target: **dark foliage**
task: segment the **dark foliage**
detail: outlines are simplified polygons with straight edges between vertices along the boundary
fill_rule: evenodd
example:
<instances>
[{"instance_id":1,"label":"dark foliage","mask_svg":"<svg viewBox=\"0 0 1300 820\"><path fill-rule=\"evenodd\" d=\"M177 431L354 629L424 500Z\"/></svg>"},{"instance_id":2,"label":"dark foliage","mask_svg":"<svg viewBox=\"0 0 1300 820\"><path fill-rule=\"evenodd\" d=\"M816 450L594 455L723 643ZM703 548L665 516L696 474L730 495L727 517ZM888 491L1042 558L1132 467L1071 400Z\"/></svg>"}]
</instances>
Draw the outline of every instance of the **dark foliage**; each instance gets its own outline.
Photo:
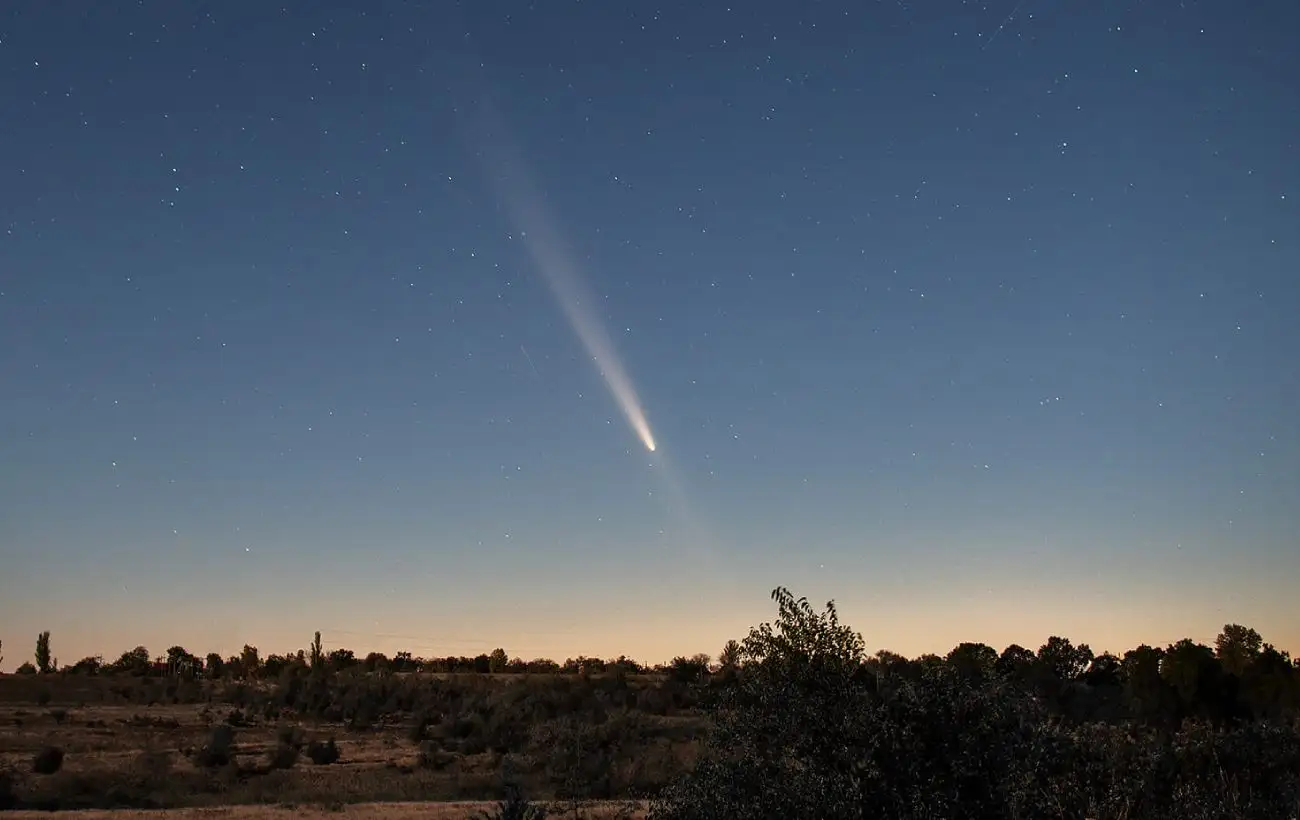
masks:
<instances>
[{"instance_id":1,"label":"dark foliage","mask_svg":"<svg viewBox=\"0 0 1300 820\"><path fill-rule=\"evenodd\" d=\"M298 747L281 742L276 745L268 754L268 766L272 769L290 769L295 765L299 757L300 751Z\"/></svg>"},{"instance_id":2,"label":"dark foliage","mask_svg":"<svg viewBox=\"0 0 1300 820\"><path fill-rule=\"evenodd\" d=\"M912 818L1071 817L1110 820L1153 818L1290 818L1300 809L1300 734L1295 723L1259 720L1231 699L1235 691L1214 657L1189 642L1174 646L1152 670L1141 651L1126 668L1113 660L1098 661L1089 649L1054 637L1034 656L1009 650L999 658L987 647L963 644L946 659L867 658L861 636L839 623L833 603L820 613L782 588L777 590L778 621L757 627L741 645L738 674L710 706L714 719L706 754L694 770L664 791L651 816L658 820L721 818ZM1127 695L1131 709L1125 719L1103 720L1120 702Z\"/></svg>"},{"instance_id":3,"label":"dark foliage","mask_svg":"<svg viewBox=\"0 0 1300 820\"><path fill-rule=\"evenodd\" d=\"M5 811L15 809L18 805L18 798L15 786L15 776L6 766L0 766L0 811Z\"/></svg>"},{"instance_id":4,"label":"dark foliage","mask_svg":"<svg viewBox=\"0 0 1300 820\"><path fill-rule=\"evenodd\" d=\"M48 746L39 751L33 758L32 767L33 773L40 775L53 775L61 769L65 754L61 748Z\"/></svg>"},{"instance_id":5,"label":"dark foliage","mask_svg":"<svg viewBox=\"0 0 1300 820\"><path fill-rule=\"evenodd\" d=\"M323 743L313 740L307 745L306 754L313 764L320 765L328 765L338 762L340 756L340 752L333 737Z\"/></svg>"},{"instance_id":6,"label":"dark foliage","mask_svg":"<svg viewBox=\"0 0 1300 820\"><path fill-rule=\"evenodd\" d=\"M529 800L524 797L520 788L514 784L506 785L506 797L490 810L482 810L471 815L472 820L543 820L547 817L548 813L544 807Z\"/></svg>"},{"instance_id":7,"label":"dark foliage","mask_svg":"<svg viewBox=\"0 0 1300 820\"><path fill-rule=\"evenodd\" d=\"M234 759L234 732L231 724L219 724L213 728L209 741L197 751L194 761L197 766L208 768L216 768L230 765Z\"/></svg>"},{"instance_id":8,"label":"dark foliage","mask_svg":"<svg viewBox=\"0 0 1300 820\"><path fill-rule=\"evenodd\" d=\"M12 712L12 725L109 727L81 716L86 704L204 704L197 717L212 733L162 750L148 746L126 771L65 770L0 772L0 806L52 809L172 806L216 802L237 791L244 800L267 800L277 784L326 782L297 765L301 756L318 766L340 762L339 731L361 742L381 730L400 756L367 777L468 784L456 796L502 797L505 782L524 782L530 794L566 801L650 797L656 818L1087 818L1091 820L1300 818L1300 667L1251 629L1229 623L1211 647L1190 640L1113 655L1052 635L1037 649L961 643L945 656L866 655L863 637L839 622L833 604L821 612L778 588L776 619L723 646L715 666L706 655L684 656L652 669L625 658L521 661L500 650L471 658L425 659L325 649L318 634L309 651L264 657L251 645L230 658L196 656L177 646L158 659L139 646L106 665L97 657L41 674L34 664L0 680L5 700L78 707ZM187 731L173 716L137 714L116 726L149 734ZM521 816L529 801L508 792L495 817ZM172 768L173 748L191 757L198 770Z\"/></svg>"}]
</instances>

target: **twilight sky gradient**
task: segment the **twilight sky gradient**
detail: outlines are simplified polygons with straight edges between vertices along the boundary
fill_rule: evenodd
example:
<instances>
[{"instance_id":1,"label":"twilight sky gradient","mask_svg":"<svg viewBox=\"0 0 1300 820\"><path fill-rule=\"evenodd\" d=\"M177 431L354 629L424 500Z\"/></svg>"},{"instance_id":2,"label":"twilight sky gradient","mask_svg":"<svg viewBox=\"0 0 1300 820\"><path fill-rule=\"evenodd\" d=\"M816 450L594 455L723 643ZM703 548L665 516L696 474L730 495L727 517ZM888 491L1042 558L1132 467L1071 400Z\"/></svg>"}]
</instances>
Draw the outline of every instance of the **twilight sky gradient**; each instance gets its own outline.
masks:
<instances>
[{"instance_id":1,"label":"twilight sky gradient","mask_svg":"<svg viewBox=\"0 0 1300 820\"><path fill-rule=\"evenodd\" d=\"M1115 650L1188 636L1209 642L1226 621L1248 623L1281 647L1300 650L1300 91L1300 6L1290 0L727 3L483 2L8 2L0 10L0 623L6 670L29 658L37 630L50 629L59 660L181 643L193 652L298 649L320 628L328 647L435 654L628 655L650 662L707 650L772 615L772 586L838 604L872 649L944 652L963 639L1037 646L1051 633ZM622 367L659 447L646 450L604 381Z\"/></svg>"}]
</instances>

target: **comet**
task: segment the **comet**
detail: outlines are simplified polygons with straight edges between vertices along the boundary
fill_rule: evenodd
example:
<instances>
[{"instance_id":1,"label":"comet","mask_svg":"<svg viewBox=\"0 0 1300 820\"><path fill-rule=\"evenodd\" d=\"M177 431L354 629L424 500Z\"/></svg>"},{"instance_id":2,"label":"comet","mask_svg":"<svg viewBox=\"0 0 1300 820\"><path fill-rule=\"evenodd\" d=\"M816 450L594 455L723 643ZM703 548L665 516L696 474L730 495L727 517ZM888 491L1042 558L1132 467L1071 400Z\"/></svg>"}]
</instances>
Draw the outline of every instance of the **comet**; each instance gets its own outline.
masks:
<instances>
[{"instance_id":1,"label":"comet","mask_svg":"<svg viewBox=\"0 0 1300 820\"><path fill-rule=\"evenodd\" d=\"M509 138L505 123L487 101L481 103L481 117L475 143L487 165L494 186L531 258L575 334L592 360L632 431L648 451L656 452L657 445L643 406L633 383L595 309L595 299L583 285L578 269L548 214L535 184L526 169L521 153Z\"/></svg>"},{"instance_id":2,"label":"comet","mask_svg":"<svg viewBox=\"0 0 1300 820\"><path fill-rule=\"evenodd\" d=\"M724 586L737 601L745 592L731 562L721 556L721 542L705 517L696 513L692 497L669 457L656 440L643 405L614 344L601 321L596 298L585 286L577 264L573 259L526 164L523 151L512 138L508 124L493 105L491 89L483 71L482 56L473 53L472 40L465 41L472 52L463 64L464 74L452 83L460 98L454 110L463 117L461 135L469 152L479 158L511 225L569 325L595 366L634 435L650 455L648 463L664 493L656 494L681 529L673 540L683 552L670 563L677 567L696 566L700 577L709 578L710 596Z\"/></svg>"}]
</instances>

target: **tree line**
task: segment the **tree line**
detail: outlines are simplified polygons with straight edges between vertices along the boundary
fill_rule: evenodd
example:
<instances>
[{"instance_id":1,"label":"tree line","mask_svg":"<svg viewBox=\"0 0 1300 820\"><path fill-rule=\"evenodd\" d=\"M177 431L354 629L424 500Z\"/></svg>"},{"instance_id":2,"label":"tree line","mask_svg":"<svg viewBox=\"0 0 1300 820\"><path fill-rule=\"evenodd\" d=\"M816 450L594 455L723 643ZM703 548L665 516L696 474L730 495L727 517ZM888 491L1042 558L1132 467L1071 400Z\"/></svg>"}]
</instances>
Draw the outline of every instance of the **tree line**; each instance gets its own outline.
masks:
<instances>
[{"instance_id":1,"label":"tree line","mask_svg":"<svg viewBox=\"0 0 1300 820\"><path fill-rule=\"evenodd\" d=\"M1300 662L1264 640L1257 630L1237 624L1226 624L1211 647L1187 638L1163 647L1141 645L1120 655L1093 652L1087 644L1076 644L1061 636L1050 636L1036 651L1014 644L1000 651L984 643L962 642L944 656L928 654L911 659L885 650L864 658L864 668L918 679L928 667L944 666L970 682L985 683L1001 679L1029 687L1056 712L1084 719L1114 721L1124 719L1173 725L1192 717L1219 721L1283 716L1300 712ZM728 640L715 660L708 655L680 656L667 664L647 665L623 656L611 660L582 656L564 660L511 658L502 647L476 656L415 657L408 651L389 656L375 651L360 657L346 647L325 651L318 631L307 649L262 657L257 648L246 644L238 654L225 657L213 652L201 657L175 645L157 657L140 645L109 662L96 655L61 668L51 650L50 631L37 635L33 660L19 666L16 674L119 675L138 677L248 681L277 679L307 671L317 672L511 674L656 674L687 682L733 675L743 663L741 643Z\"/></svg>"},{"instance_id":2,"label":"tree line","mask_svg":"<svg viewBox=\"0 0 1300 820\"><path fill-rule=\"evenodd\" d=\"M503 648L472 656L417 657L402 650L390 656L376 651L359 658L352 649L341 648L325 651L318 631L309 647L293 653L261 655L257 647L245 644L239 653L225 657L215 652L200 656L178 645L157 656L141 645L122 653L116 660L106 661L102 655L90 656L62 667L50 652L50 631L42 631L37 638L34 660L19 665L14 674L119 675L147 678L172 678L247 681L277 679L285 674L308 670L322 672L502 674L667 674L696 678L716 668L708 654L678 657L668 664L643 664L625 656L609 659L581 656L560 662L547 658L525 659L509 656ZM718 665L726 665L726 646ZM732 653L737 642L731 640Z\"/></svg>"},{"instance_id":3,"label":"tree line","mask_svg":"<svg viewBox=\"0 0 1300 820\"><path fill-rule=\"evenodd\" d=\"M384 777L413 777L421 771L468 771L491 758L503 785L561 798L651 797L653 820L766 820L771 817L985 820L994 817L1085 817L1091 820L1272 820L1300 816L1300 664L1245 625L1227 624L1210 646L1188 639L1111 655L1054 635L1035 650L964 642L947 652L910 658L888 652L867 653L862 635L840 622L832 601L822 612L780 587L773 592L778 617L723 647L716 660L700 654L648 669L629 660L519 663L500 650L473 658L416 659L324 650L319 632L302 652L262 658L251 645L231 658L194 656L179 647L156 658L140 647L114 661L59 668L44 632L26 672L37 682L43 671L73 685L76 674L135 676L105 681L104 693L137 702L228 704L236 707L213 732L267 724L296 736L303 725L357 733L400 724L419 752L411 772L395 769ZM267 768L243 762L225 774L197 766L184 787L204 794ZM59 686L15 682L15 690L32 691L43 706ZM419 676L404 671L521 672L550 674ZM39 782L20 788L25 805L35 805ZM77 795L107 791L77 787Z\"/></svg>"},{"instance_id":4,"label":"tree line","mask_svg":"<svg viewBox=\"0 0 1300 820\"><path fill-rule=\"evenodd\" d=\"M900 820L1026 818L1277 820L1300 817L1300 666L1250 628L1227 624L1211 647L1187 639L1162 648L1143 645L1117 656L1051 636L1036 652L1014 645L1000 652L982 643L961 643L945 656L866 655L862 635L840 623L833 601L820 612L782 587L773 591L779 617L753 629L740 645L737 672L706 703L711 729L696 764L657 796L650 820L764 820L768 818L896 818Z\"/></svg>"}]
</instances>

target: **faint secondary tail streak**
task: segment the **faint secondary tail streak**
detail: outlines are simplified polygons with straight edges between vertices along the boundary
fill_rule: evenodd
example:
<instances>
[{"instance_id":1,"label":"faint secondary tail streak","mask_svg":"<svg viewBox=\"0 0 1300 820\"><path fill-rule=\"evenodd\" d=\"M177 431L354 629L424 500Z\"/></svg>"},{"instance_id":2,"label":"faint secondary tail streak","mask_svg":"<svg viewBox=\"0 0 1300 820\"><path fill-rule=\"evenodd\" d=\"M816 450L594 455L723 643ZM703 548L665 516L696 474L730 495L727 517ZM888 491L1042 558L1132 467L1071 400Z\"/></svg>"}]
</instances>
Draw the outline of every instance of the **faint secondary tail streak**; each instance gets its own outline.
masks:
<instances>
[{"instance_id":1,"label":"faint secondary tail streak","mask_svg":"<svg viewBox=\"0 0 1300 820\"><path fill-rule=\"evenodd\" d=\"M547 216L540 197L525 168L519 151L514 148L501 118L496 116L489 103L484 100L476 144L481 150L494 184L532 259L562 310L570 325L593 360L630 427L649 451L655 451L657 445L638 395L609 337L591 306L595 300L586 298L576 268L555 228Z\"/></svg>"},{"instance_id":2,"label":"faint secondary tail streak","mask_svg":"<svg viewBox=\"0 0 1300 820\"><path fill-rule=\"evenodd\" d=\"M540 374L537 369L533 361L531 356L521 343L520 348L532 371L536 377L540 378Z\"/></svg>"}]
</instances>

